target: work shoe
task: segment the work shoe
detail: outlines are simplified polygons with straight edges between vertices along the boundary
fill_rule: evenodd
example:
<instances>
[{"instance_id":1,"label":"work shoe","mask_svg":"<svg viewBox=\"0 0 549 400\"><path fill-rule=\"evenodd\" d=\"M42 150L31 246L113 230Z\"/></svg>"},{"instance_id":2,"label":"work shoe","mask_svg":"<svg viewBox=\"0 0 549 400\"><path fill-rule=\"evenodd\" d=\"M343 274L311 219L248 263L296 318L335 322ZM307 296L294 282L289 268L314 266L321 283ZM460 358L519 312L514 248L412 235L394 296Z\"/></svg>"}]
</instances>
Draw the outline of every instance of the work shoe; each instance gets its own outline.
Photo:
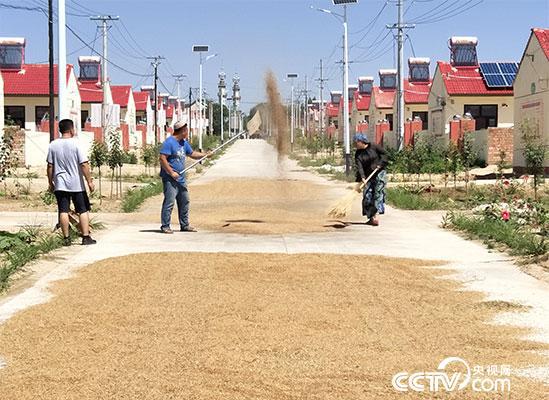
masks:
<instances>
[{"instance_id":1,"label":"work shoe","mask_svg":"<svg viewBox=\"0 0 549 400\"><path fill-rule=\"evenodd\" d=\"M91 238L91 236L87 235L89 236L83 236L82 239L82 245L92 245L97 243L97 241Z\"/></svg>"},{"instance_id":2,"label":"work shoe","mask_svg":"<svg viewBox=\"0 0 549 400\"><path fill-rule=\"evenodd\" d=\"M71 246L72 242L71 238L69 237L64 237L63 240L63 246Z\"/></svg>"},{"instance_id":3,"label":"work shoe","mask_svg":"<svg viewBox=\"0 0 549 400\"><path fill-rule=\"evenodd\" d=\"M370 218L370 219L367 224L373 226L379 226L379 220L376 218Z\"/></svg>"},{"instance_id":4,"label":"work shoe","mask_svg":"<svg viewBox=\"0 0 549 400\"><path fill-rule=\"evenodd\" d=\"M197 229L189 225L190 226L183 227L181 228L181 232L197 232Z\"/></svg>"},{"instance_id":5,"label":"work shoe","mask_svg":"<svg viewBox=\"0 0 549 400\"><path fill-rule=\"evenodd\" d=\"M172 234L174 233L172 229L170 228L161 228L161 232L165 234Z\"/></svg>"}]
</instances>

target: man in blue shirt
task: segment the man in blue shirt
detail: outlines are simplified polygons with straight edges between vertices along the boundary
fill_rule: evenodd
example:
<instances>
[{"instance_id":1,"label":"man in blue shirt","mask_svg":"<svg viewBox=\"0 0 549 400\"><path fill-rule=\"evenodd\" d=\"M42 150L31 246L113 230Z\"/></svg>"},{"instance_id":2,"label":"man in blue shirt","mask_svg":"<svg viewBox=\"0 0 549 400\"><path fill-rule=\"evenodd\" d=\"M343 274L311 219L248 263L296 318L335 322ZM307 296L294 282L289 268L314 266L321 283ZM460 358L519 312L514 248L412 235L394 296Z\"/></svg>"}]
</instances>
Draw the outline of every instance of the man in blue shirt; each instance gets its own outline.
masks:
<instances>
[{"instance_id":1,"label":"man in blue shirt","mask_svg":"<svg viewBox=\"0 0 549 400\"><path fill-rule=\"evenodd\" d=\"M162 176L164 200L162 205L161 218L161 232L172 235L173 231L170 227L171 215L175 202L177 203L179 218L180 228L182 232L196 232L196 229L190 226L188 217L189 211L189 196L184 173L182 173L185 167L185 158L188 156L193 159L200 159L210 154L194 151L187 140L189 132L186 124L178 121L174 126L174 133L164 141L160 150L160 161L161 169L160 176Z\"/></svg>"}]
</instances>

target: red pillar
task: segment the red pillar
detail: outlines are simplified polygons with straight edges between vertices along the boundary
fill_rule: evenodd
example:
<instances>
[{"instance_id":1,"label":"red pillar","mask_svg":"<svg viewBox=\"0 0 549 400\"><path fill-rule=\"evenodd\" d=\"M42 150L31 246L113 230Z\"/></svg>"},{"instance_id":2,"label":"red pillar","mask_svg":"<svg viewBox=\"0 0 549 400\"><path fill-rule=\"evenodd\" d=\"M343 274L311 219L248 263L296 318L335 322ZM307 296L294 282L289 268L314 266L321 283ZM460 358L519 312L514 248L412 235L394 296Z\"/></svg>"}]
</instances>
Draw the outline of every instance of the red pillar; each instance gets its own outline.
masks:
<instances>
[{"instance_id":1,"label":"red pillar","mask_svg":"<svg viewBox=\"0 0 549 400\"><path fill-rule=\"evenodd\" d=\"M122 138L122 148L126 151L130 150L129 149L129 126L126 124L121 124Z\"/></svg>"}]
</instances>

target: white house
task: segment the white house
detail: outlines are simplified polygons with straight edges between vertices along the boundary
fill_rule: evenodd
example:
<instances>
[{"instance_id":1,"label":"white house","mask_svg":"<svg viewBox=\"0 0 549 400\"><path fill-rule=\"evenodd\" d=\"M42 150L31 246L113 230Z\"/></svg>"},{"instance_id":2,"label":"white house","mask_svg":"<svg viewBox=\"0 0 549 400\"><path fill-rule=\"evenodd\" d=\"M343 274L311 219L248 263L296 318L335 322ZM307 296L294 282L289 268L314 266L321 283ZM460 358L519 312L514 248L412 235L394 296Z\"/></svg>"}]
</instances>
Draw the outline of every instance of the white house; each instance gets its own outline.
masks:
<instances>
[{"instance_id":1,"label":"white house","mask_svg":"<svg viewBox=\"0 0 549 400\"><path fill-rule=\"evenodd\" d=\"M535 28L531 32L529 39L522 57L514 84L514 118L515 122L514 137L514 152L513 163L514 169L520 172L525 166L522 151L524 147L522 140L523 131L525 123L532 129L542 133L545 146L549 149L549 29ZM546 157L545 165L546 173L549 173L549 161Z\"/></svg>"},{"instance_id":2,"label":"white house","mask_svg":"<svg viewBox=\"0 0 549 400\"><path fill-rule=\"evenodd\" d=\"M4 117L9 119L26 130L33 131L37 130L41 122L49 112L49 64L24 64L24 52L26 42L24 38L0 38L0 70L3 76L4 88ZM67 97L65 114L73 120L78 131L81 127L81 100L74 70L72 65L67 65L66 73L67 87ZM54 92L56 98L58 94L58 66L54 64ZM55 112L58 116L58 102L55 100Z\"/></svg>"}]
</instances>

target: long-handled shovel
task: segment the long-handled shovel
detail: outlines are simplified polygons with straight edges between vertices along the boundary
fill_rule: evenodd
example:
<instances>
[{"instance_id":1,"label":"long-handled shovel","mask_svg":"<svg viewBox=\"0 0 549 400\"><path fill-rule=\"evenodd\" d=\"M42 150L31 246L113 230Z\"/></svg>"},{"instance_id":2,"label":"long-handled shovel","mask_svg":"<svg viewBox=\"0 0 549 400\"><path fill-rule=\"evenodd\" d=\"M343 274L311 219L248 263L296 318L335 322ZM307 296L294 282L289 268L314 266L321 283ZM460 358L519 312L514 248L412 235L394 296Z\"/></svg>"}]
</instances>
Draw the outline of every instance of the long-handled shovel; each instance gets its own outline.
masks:
<instances>
[{"instance_id":1,"label":"long-handled shovel","mask_svg":"<svg viewBox=\"0 0 549 400\"><path fill-rule=\"evenodd\" d=\"M234 141L238 138L246 133L246 131L243 131L211 151L211 153L199 159L187 167L182 171L181 170L180 175L183 174L197 165L201 163L201 162L212 154L216 153L218 151L222 148L226 146Z\"/></svg>"}]
</instances>

